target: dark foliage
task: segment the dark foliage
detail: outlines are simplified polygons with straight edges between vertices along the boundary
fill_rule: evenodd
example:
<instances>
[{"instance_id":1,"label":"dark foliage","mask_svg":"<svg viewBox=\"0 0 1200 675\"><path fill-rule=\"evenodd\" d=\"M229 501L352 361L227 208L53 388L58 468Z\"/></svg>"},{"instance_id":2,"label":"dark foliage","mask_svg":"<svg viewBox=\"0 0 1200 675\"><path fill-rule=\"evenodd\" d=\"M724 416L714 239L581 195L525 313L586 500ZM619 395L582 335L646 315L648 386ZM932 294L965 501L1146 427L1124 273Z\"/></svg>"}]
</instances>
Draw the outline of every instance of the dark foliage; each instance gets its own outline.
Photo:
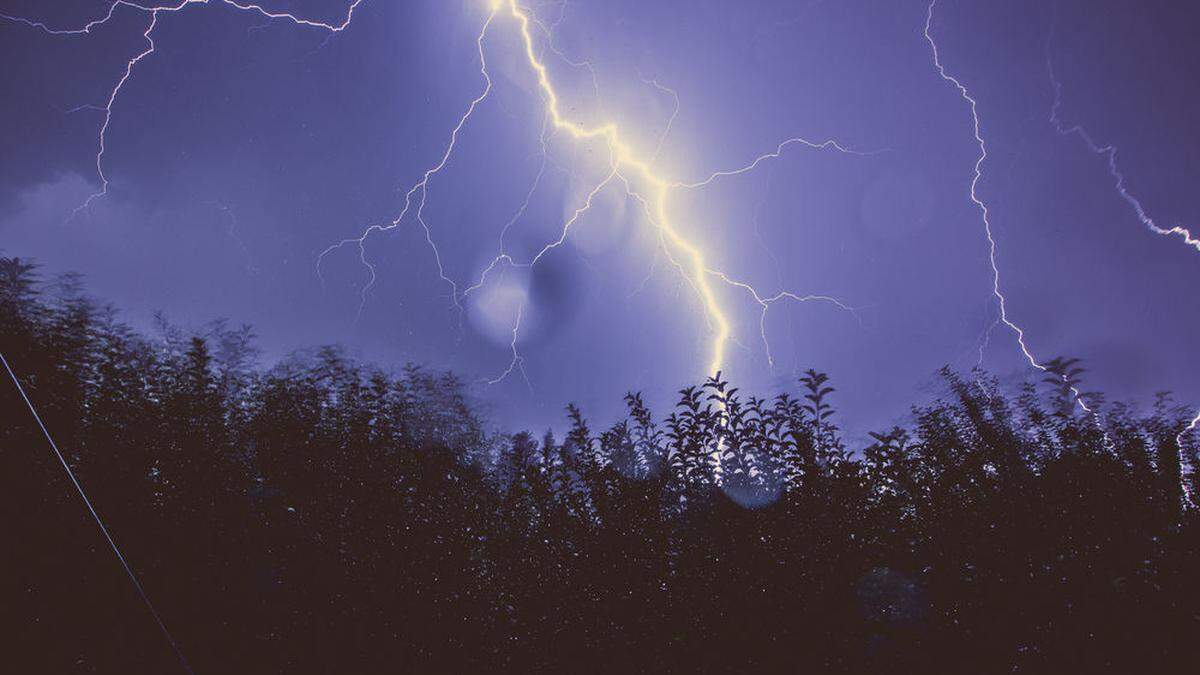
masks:
<instances>
[{"instance_id":1,"label":"dark foliage","mask_svg":"<svg viewBox=\"0 0 1200 675\"><path fill-rule=\"evenodd\" d=\"M0 258L0 345L197 673L347 672L1196 672L1200 656L1200 523L1185 503L1180 458L1195 460L1196 438L1183 432L1187 416L1164 395L1147 414L1088 395L1094 416L1074 405L1082 369L1072 360L1054 361L1046 381L1005 397L988 379L945 372L945 397L914 412L915 424L875 435L872 445L851 453L839 436L828 377L811 370L800 380L798 397L747 398L719 378L682 391L675 410L659 424L636 393L627 397L628 419L599 432L571 405L566 437L496 434L473 412L457 379L412 367L396 373L361 365L333 347L294 356L268 370L256 369L251 332L218 324L191 336L165 326L153 340L136 334L82 294L76 279L41 285L33 265ZM0 606L7 672L175 672L179 666L9 382L0 387L0 515L5 529Z\"/></svg>"}]
</instances>

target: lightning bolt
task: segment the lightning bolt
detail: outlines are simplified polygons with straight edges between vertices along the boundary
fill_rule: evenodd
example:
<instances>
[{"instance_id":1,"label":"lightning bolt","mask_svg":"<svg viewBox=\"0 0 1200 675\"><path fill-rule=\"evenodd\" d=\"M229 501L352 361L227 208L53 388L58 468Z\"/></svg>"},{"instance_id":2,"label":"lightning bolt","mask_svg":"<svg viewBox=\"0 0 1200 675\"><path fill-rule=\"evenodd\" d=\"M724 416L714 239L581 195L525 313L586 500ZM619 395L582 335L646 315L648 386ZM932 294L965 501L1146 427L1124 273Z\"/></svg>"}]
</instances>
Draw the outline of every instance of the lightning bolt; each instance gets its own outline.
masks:
<instances>
[{"instance_id":1,"label":"lightning bolt","mask_svg":"<svg viewBox=\"0 0 1200 675\"><path fill-rule=\"evenodd\" d=\"M123 72L109 93L104 106L86 105L74 107L70 112L82 109L91 109L103 112L103 121L99 129L95 165L100 188L73 210L69 220L88 209L95 200L108 195L109 181L102 163L107 150L107 135L113 116L113 108L123 88L133 75L135 67L156 50L156 45L152 34L157 25L160 12L179 12L192 5L207 5L213 2L243 11L256 13L268 20L285 20L301 26L323 29L333 33L341 32L349 25L355 11L364 0L354 0L349 6L344 20L337 24L307 19L291 13L270 11L257 4L239 2L235 0L180 0L176 3L159 5L143 4L129 0L116 0L109 5L104 15L75 28L53 28L44 22L0 13L2 19L32 27L54 36L73 36L90 34L92 30L109 22L115 15L118 8L125 7L145 13L149 16L148 24L142 34L146 44L145 48L127 61Z\"/></svg>"},{"instance_id":2,"label":"lightning bolt","mask_svg":"<svg viewBox=\"0 0 1200 675\"><path fill-rule=\"evenodd\" d=\"M238 233L238 219L233 209L226 204L216 200L212 200L207 203L223 213L227 221L226 235L236 243L244 262L244 270L251 275L257 275L259 271L245 242Z\"/></svg>"},{"instance_id":3,"label":"lightning bolt","mask_svg":"<svg viewBox=\"0 0 1200 675\"><path fill-rule=\"evenodd\" d=\"M669 136L680 110L680 100L677 91L658 82L656 78L646 78L639 73L639 79L644 83L671 97L673 104L672 112L666 124L653 153L650 158L651 165L658 159Z\"/></svg>"},{"instance_id":4,"label":"lightning bolt","mask_svg":"<svg viewBox=\"0 0 1200 675\"><path fill-rule=\"evenodd\" d=\"M924 32L924 36L930 46L934 65L940 77L954 86L963 100L968 104L973 124L973 137L979 149L969 190L969 198L976 206L980 213L988 246L988 256L992 275L992 293L998 303L1000 314L998 320L1014 332L1018 346L1031 367L1043 372L1048 372L1048 368L1036 358L1025 341L1025 330L1009 318L1006 298L1001 289L1001 277L997 262L997 246L993 233L988 205L978 196L977 188L982 176L982 167L988 157L986 142L981 134L981 126L977 101L960 81L948 73L941 61L939 49L931 33L934 10L938 0L932 0L928 6ZM1085 412L1093 413L1082 397L1082 393L1072 387L1077 403Z\"/></svg>"},{"instance_id":5,"label":"lightning bolt","mask_svg":"<svg viewBox=\"0 0 1200 675\"><path fill-rule=\"evenodd\" d=\"M1133 210L1140 223L1151 232L1163 236L1181 238L1185 244L1200 252L1200 240L1187 229L1181 226L1161 227L1148 213L1141 201L1127 189L1125 176L1119 168L1117 161L1118 149L1113 145L1100 145L1081 124L1067 125L1060 116L1062 104L1062 85L1055 72L1051 55L1051 44L1056 30L1053 23L1045 44L1047 72L1054 92L1054 97L1050 115L1050 122L1060 135L1077 137L1091 153L1105 157L1108 170L1114 182L1114 186L1118 194ZM1057 18L1057 4L1055 10L1055 22Z\"/></svg>"},{"instance_id":6,"label":"lightning bolt","mask_svg":"<svg viewBox=\"0 0 1200 675\"><path fill-rule=\"evenodd\" d=\"M329 254L345 245L355 245L371 276L362 299L375 280L375 270L366 259L364 244L369 234L397 227L411 209L413 194L420 193L416 213L438 265L439 275L450 287L454 307L462 312L461 300L485 285L493 271L500 267L531 268L566 242L574 226L590 211L597 197L616 182L622 186L626 197L635 199L641 206L648 221L656 228L662 250L701 300L705 322L713 333L705 373L717 374L726 362L726 344L733 339L728 310L721 304L710 277L747 292L762 309L761 331L769 362L773 363L765 328L765 313L773 303L786 299L800 302L825 301L848 310L852 309L831 296L801 295L785 291L766 295L751 286L710 267L706 253L678 227L670 213L669 198L674 189L702 189L720 178L748 173L765 161L779 157L791 145L860 155L833 140L817 143L798 137L785 140L772 151L759 156L742 167L714 172L697 182L673 181L659 174L653 167L678 112L678 94L654 80L640 79L675 99L676 105L655 150L648 157L638 153L625 140L617 124L611 121L589 125L569 118L563 112L561 100L543 56L539 56L533 31L535 26L547 35L544 47L572 67L587 69L599 101L599 89L591 62L571 60L553 45L553 30L563 18L548 26L512 0L491 0L490 11L476 39L481 77L485 83L482 93L473 100L455 126L442 158L408 192L402 212L388 225L369 227L359 236L333 244L319 255L318 264ZM516 24L525 62L536 78L539 92L546 108L541 138L543 163L522 205L501 230L500 251L484 268L478 279L459 293L457 284L446 276L431 229L421 216L426 200L429 180L445 166L454 150L459 132L492 88L484 46L488 30L502 13ZM608 171L593 185L583 201L560 226L558 237L546 244L527 261L516 261L504 246L504 235L524 213L544 170L547 133L560 134L579 142L602 141L608 149ZM506 371L488 382L497 383L519 368L523 373L523 359L516 346L524 304L519 305L512 333L512 359Z\"/></svg>"},{"instance_id":7,"label":"lightning bolt","mask_svg":"<svg viewBox=\"0 0 1200 675\"><path fill-rule=\"evenodd\" d=\"M705 179L691 182L667 180L653 168L679 111L678 94L655 80L638 76L647 84L673 97L674 109L654 153L644 158L628 145L613 122L588 126L565 117L543 56L536 53L533 25L546 33L545 48L572 67L587 69L599 102L599 84L590 61L569 59L554 43L553 30L565 18L565 1L556 21L549 26L512 0L491 0L491 10L476 39L483 88L458 119L442 155L405 194L403 209L392 221L368 227L357 237L344 239L320 252L317 261L318 276L325 257L344 246L355 245L369 278L360 292L359 316L378 275L366 252L366 241L372 235L398 227L411 212L420 225L437 265L439 278L449 287L451 302L462 315L461 299L485 282L490 271L503 263L529 268L565 242L573 226L588 211L601 191L619 179L627 196L636 198L659 233L661 249L701 299L705 321L713 331L707 367L708 374L716 374L725 363L727 342L732 340L731 323L709 277L750 293L764 314L778 300L827 300L847 309L839 300L821 295L801 295L785 291L769 295L708 266L706 253L673 222L667 202L673 189L698 190L717 179L752 171L762 162L779 157L788 145L801 144L811 149L833 149L846 153L854 152L833 141L816 143L793 137L742 167L712 173ZM546 245L529 262L517 263L504 249L504 234L523 214L546 166L544 162L522 206L500 232L500 251L475 284L463 292L447 274L430 225L425 218L429 183L449 162L463 128L493 88L483 43L488 30L500 12L508 14L521 32L524 59L535 74L546 109L545 128L542 134L542 155L545 161L547 132L562 133L579 141L598 139L607 145L611 169L560 229L559 238ZM38 20L0 14L5 19L58 36L86 35L114 18L122 6L149 16L142 34L146 45L129 59L102 106L79 106L99 110L104 118L97 133L96 174L100 187L72 212L72 218L108 193L109 179L103 167L115 105L138 65L157 50L154 35L161 12L178 13L193 5L224 5L271 20L280 20L336 34L347 29L363 0L352 0L341 22L332 23L300 16L291 12L272 11L262 5L238 0L178 0L164 4L147 4L132 0L114 0L105 13L75 28L58 28ZM770 365L774 363L762 318L762 338ZM517 353L508 371L522 363ZM518 317L514 330L514 350L520 321Z\"/></svg>"},{"instance_id":8,"label":"lightning bolt","mask_svg":"<svg viewBox=\"0 0 1200 675\"><path fill-rule=\"evenodd\" d=\"M1149 214L1139 199L1126 188L1126 177L1119 168L1117 161L1118 149L1113 145L1100 145L1081 124L1067 126L1060 116L1062 104L1062 84L1056 74L1051 56L1051 46L1055 32L1057 17L1057 3L1054 14L1055 20L1047 37L1045 50L1047 71L1054 93L1050 116L1050 122L1059 134L1065 136L1075 136L1080 139L1088 150L1094 154L1105 157L1108 170L1114 181L1114 186L1120 196L1134 211L1138 219L1147 229L1156 234L1169 237L1179 236L1185 244L1200 252L1200 240L1187 229L1181 226L1174 226L1167 228L1159 226Z\"/></svg>"},{"instance_id":9,"label":"lightning bolt","mask_svg":"<svg viewBox=\"0 0 1200 675\"><path fill-rule=\"evenodd\" d=\"M319 275L321 264L328 255L347 245L357 246L360 262L369 270L369 280L360 292L359 317L365 305L369 292L377 280L376 269L366 258L365 244L368 237L375 232L385 232L397 228L412 209L414 195L420 193L415 213L416 218L423 229L426 241L433 253L440 279L450 286L452 304L461 312L460 298L456 282L446 276L440 252L433 238L432 230L423 216L427 202L429 181L447 165L456 147L459 134L480 104L487 98L494 86L487 68L487 61L483 43L488 29L497 13L493 10L489 15L476 39L476 44L480 67L479 72L484 81L484 88L470 103L451 131L450 138L438 162L424 171L421 178L409 188L405 195L404 204L400 213L387 224L370 226L357 237L348 238L334 244L322 251L317 260L317 271Z\"/></svg>"},{"instance_id":10,"label":"lightning bolt","mask_svg":"<svg viewBox=\"0 0 1200 675\"><path fill-rule=\"evenodd\" d=\"M525 307L525 303L523 299L516 309L516 315L511 334L510 346L512 358L506 370L496 377L486 381L490 385L498 384L507 378L515 370L519 371L530 392L533 393L533 387L524 368L524 358L520 353L517 346L518 336Z\"/></svg>"},{"instance_id":11,"label":"lightning bolt","mask_svg":"<svg viewBox=\"0 0 1200 675\"><path fill-rule=\"evenodd\" d=\"M619 176L628 194L635 195L650 205L654 216L653 221L661 234L688 263L689 279L697 291L704 305L707 318L714 324L716 333L712 343L707 371L714 373L721 369L725 356L725 344L730 334L730 325L726 313L707 278L707 266L704 252L678 230L672 221L667 204L670 183L655 172L646 160L639 156L623 139L617 125L612 122L591 126L569 120L562 112L559 95L551 80L547 66L536 53L530 15L513 0L493 0L489 20L505 9L517 23L523 45L525 59L536 76L552 128L577 140L602 139L608 144L611 170L589 193L583 205L577 208L563 225L558 239L542 248L528 263L531 267L550 252L564 243L573 224L590 209L597 194ZM633 186L631 178L639 178L649 186L649 197Z\"/></svg>"},{"instance_id":12,"label":"lightning bolt","mask_svg":"<svg viewBox=\"0 0 1200 675\"><path fill-rule=\"evenodd\" d=\"M977 101L960 81L948 73L941 61L939 49L931 33L934 10L938 0L932 0L928 6L924 32L924 36L930 46L934 65L940 77L945 81L953 85L963 100L968 104L973 124L973 137L979 149L969 190L969 197L980 213L988 246L988 256L992 275L992 293L998 303L1000 313L999 321L1014 332L1019 348L1032 367L1044 372L1048 369L1038 361L1025 342L1025 330L1009 318L1006 298L1001 289L1001 277L997 262L997 247L992 228L988 206L978 195L977 187L982 177L982 167L988 157L986 142L981 134L981 125L978 109ZM1089 410L1083 402L1078 401L1085 410Z\"/></svg>"},{"instance_id":13,"label":"lightning bolt","mask_svg":"<svg viewBox=\"0 0 1200 675\"><path fill-rule=\"evenodd\" d=\"M1051 54L1051 46L1056 32L1058 6L1056 2L1050 30L1045 43L1045 55L1047 72L1054 94L1050 115L1050 122L1059 135L1077 137L1091 153L1105 158L1108 171L1114 182L1114 187L1120 197L1131 207L1140 223L1151 232L1161 236L1181 238L1185 244L1200 252L1200 240L1186 228L1177 225L1168 228L1160 227L1149 214L1140 200L1126 188L1126 176L1120 169L1117 161L1118 149L1113 144L1100 145L1081 124L1067 125L1060 116L1062 104L1062 84L1056 75ZM1200 410L1186 427L1176 438L1179 453L1181 480L1186 505L1196 506L1192 490L1183 476L1193 470L1183 448L1183 437L1200 426Z\"/></svg>"},{"instance_id":14,"label":"lightning bolt","mask_svg":"<svg viewBox=\"0 0 1200 675\"><path fill-rule=\"evenodd\" d=\"M1131 207L1140 223L1148 230L1161 236L1180 237L1185 244L1200 252L1200 241L1187 229L1181 226L1160 227L1149 214L1140 200L1126 188L1126 176L1120 169L1117 161L1118 149L1113 144L1100 145L1081 124L1067 125L1060 116L1062 104L1062 84L1056 75L1051 54L1051 45L1056 31L1058 7L1056 3L1054 10L1054 16L1045 46L1045 55L1047 72L1054 94L1049 121L1060 136L1076 136L1091 153L1104 157L1118 195ZM1200 410L1176 437L1180 464L1180 481L1186 506L1195 507L1196 503L1190 487L1184 477L1191 471L1190 462L1184 452L1184 437L1200 425Z\"/></svg>"},{"instance_id":15,"label":"lightning bolt","mask_svg":"<svg viewBox=\"0 0 1200 675\"><path fill-rule=\"evenodd\" d=\"M1038 361L1025 342L1025 331L1008 317L1006 298L1001 289L1000 274L997 264L997 248L993 233L987 204L978 196L977 187L982 177L982 167L988 156L985 140L982 136L977 102L962 83L947 72L941 61L937 44L931 34L932 16L938 0L931 0L927 12L924 35L932 50L933 62L941 78L955 87L964 101L968 103L973 123L973 135L979 150L969 191L970 198L980 212L988 244L990 265L992 272L992 290L1000 311L999 321L1013 331L1023 355L1033 368L1048 373L1047 367ZM1059 132L1079 135L1094 152L1106 154L1120 193L1135 209L1141 219L1159 234L1175 234L1170 230L1164 230L1153 225L1138 201L1124 189L1124 180L1115 163L1115 147L1099 148L1081 127L1064 128L1056 115L1060 104L1059 85L1050 68L1051 77L1055 84L1056 95L1051 118ZM1185 507L1195 507L1195 502L1191 490L1183 476L1187 460L1183 452L1183 437L1200 425L1200 412L1176 438L1179 449L1181 472L1180 481L1183 491ZM1075 387L1070 387L1077 405L1092 417L1099 427L1100 423L1097 413L1087 405L1081 392ZM1112 441L1105 430L1105 444L1111 446ZM1190 243L1190 234L1185 234Z\"/></svg>"},{"instance_id":16,"label":"lightning bolt","mask_svg":"<svg viewBox=\"0 0 1200 675\"><path fill-rule=\"evenodd\" d=\"M573 225L590 210L597 195L614 183L622 184L626 197L636 200L657 232L661 250L701 300L705 322L712 332L706 373L717 374L726 362L726 343L734 341L728 313L719 300L710 278L747 293L760 308L759 327L768 365L775 366L765 325L767 312L776 301L827 302L852 313L856 310L831 296L780 291L769 295L710 266L705 251L678 228L670 213L669 198L674 190L701 190L721 178L749 173L766 161L779 158L790 145L862 155L830 139L819 143L797 137L784 140L772 151L758 156L739 168L717 171L698 181L669 180L653 168L680 109L677 92L639 74L641 82L673 97L675 106L654 151L648 157L637 153L623 138L616 123L610 121L590 126L566 118L543 56L548 50L572 67L588 70L598 104L601 98L595 70L589 61L569 59L554 43L554 30L565 18L567 3L562 3L558 18L549 26L513 0L490 0L490 11L476 39L483 88L455 123L441 158L406 191L402 211L388 223L368 226L359 236L340 241L322 251L317 260L317 275L327 255L345 246L353 245L370 278L360 291L359 316L377 279L375 266L366 257L366 241L372 234L395 229L413 211L436 261L439 278L449 286L452 305L462 313L461 299L485 285L491 272L501 265L528 268L565 243ZM478 281L460 293L457 282L447 276L431 228L424 216L430 181L448 164L457 144L459 134L494 85L488 71L483 39L499 14L506 13L517 23L527 64L535 75L546 110L541 137L542 163L524 202L500 231L499 253L484 269ZM560 235L526 262L518 262L505 250L504 236L524 214L542 178L548 156L546 144L549 133L562 133L577 141L602 140L609 149L609 170L561 227ZM327 31L330 37L347 29L363 0L351 0L342 21L334 23L306 18L295 13L270 10L257 3L234 0L184 0L163 4L145 4L131 0L114 0L103 15L72 28L55 28L44 22L0 13L0 19L29 26L53 36L82 36L111 21L121 7L143 13L149 18L142 34L146 46L129 59L102 106L85 104L66 112L88 109L104 113L97 135L96 172L100 188L72 212L72 218L108 193L109 179L103 168L115 103L139 64L156 51L154 36L160 13L179 13L193 5L217 4L260 16L267 22L281 20L299 26ZM1023 328L1010 319L997 262L997 249L987 204L979 197L977 189L988 154L981 128L977 102L960 80L946 72L931 30L936 0L928 5L924 31L939 77L954 86L971 111L974 139L979 149L969 193L983 220L992 275L992 293L1000 309L997 321L1012 330L1022 353L1032 367L1047 372L1027 345ZM1147 229L1158 235L1179 238L1200 253L1200 240L1183 226L1160 227L1125 185L1125 177L1118 167L1116 146L1098 144L1081 125L1066 126L1059 115L1062 87L1054 71L1047 40L1047 67L1055 94L1050 121L1059 134L1077 136L1092 153L1105 156L1117 191ZM498 383L517 369L529 384L517 343L525 306L524 299L517 308L510 346L513 355L507 370L489 382ZM542 55L536 54L531 26L537 26L546 36ZM1182 456L1182 437L1200 426L1199 412L1179 435ZM1079 390L1072 389L1079 407L1091 413Z\"/></svg>"},{"instance_id":17,"label":"lightning bolt","mask_svg":"<svg viewBox=\"0 0 1200 675\"><path fill-rule=\"evenodd\" d=\"M653 79L640 79L673 98L676 104L658 145L649 157L640 156L626 143L613 121L590 126L566 118L543 57L536 52L533 26L547 34L543 50L551 52L572 67L587 70L598 102L601 98L595 70L589 61L569 59L554 43L554 29L564 20L567 4L563 3L557 20L549 26L512 0L491 0L490 11L476 41L483 88L456 122L442 156L406 191L403 209L390 222L368 226L359 236L341 240L322 251L317 260L318 277L326 256L345 246L354 246L369 278L360 291L359 316L376 281L378 272L366 254L366 242L371 235L397 228L411 212L421 226L437 266L439 278L449 287L449 298L462 317L461 299L487 281L488 273L502 263L529 268L565 242L573 225L590 209L597 195L616 180L623 185L627 196L637 199L644 207L648 219L656 227L663 251L697 294L703 304L705 321L714 333L706 372L715 374L724 364L726 343L732 339L729 317L709 280L709 276L749 292L764 311L778 300L828 299L824 296L802 296L785 291L768 296L709 267L705 252L673 223L668 205L669 193L675 189L700 189L720 177L749 172L766 160L779 157L787 145L802 144L811 148L852 152L835 142L814 143L801 138L789 139L742 168L716 172L698 182L669 181L653 168L679 109L677 93ZM545 161L547 133L562 133L578 141L602 140L609 149L610 171L591 191L585 201L562 226L559 238L543 247L531 260L519 264L504 249L504 236L524 212L544 170L544 163L521 208L501 231L500 252L486 269L478 282L461 293L457 283L447 275L432 229L425 217L430 181L445 167L455 150L460 132L493 88L484 48L484 39L495 18L505 12L517 24L522 41L525 60L535 75L546 109L541 151ZM363 0L352 0L342 21L335 23L307 18L294 13L270 10L257 3L234 0L181 0L159 4L119 0L109 3L104 14L77 27L57 28L42 21L0 13L0 18L35 28L53 36L82 36L111 21L121 8L146 14L148 19L142 34L146 46L129 59L102 106L92 105L77 106L102 112L95 163L99 188L71 213L72 218L109 193L110 180L104 168L114 108L126 84L134 77L137 66L156 51L154 33L161 13L179 13L193 5L219 4L258 15L267 21L279 20L335 34L347 29ZM514 328L513 352L520 323L519 317ZM768 348L768 361L773 363L764 329L762 337ZM521 363L518 353L508 372Z\"/></svg>"},{"instance_id":18,"label":"lightning bolt","mask_svg":"<svg viewBox=\"0 0 1200 675\"><path fill-rule=\"evenodd\" d=\"M1183 507L1189 509L1194 509L1198 506L1192 489L1188 479L1189 475L1194 475L1195 470L1185 451L1185 437L1197 429L1200 424L1200 412L1197 412L1187 425L1176 435L1175 439L1179 464L1179 483L1182 490Z\"/></svg>"}]
</instances>

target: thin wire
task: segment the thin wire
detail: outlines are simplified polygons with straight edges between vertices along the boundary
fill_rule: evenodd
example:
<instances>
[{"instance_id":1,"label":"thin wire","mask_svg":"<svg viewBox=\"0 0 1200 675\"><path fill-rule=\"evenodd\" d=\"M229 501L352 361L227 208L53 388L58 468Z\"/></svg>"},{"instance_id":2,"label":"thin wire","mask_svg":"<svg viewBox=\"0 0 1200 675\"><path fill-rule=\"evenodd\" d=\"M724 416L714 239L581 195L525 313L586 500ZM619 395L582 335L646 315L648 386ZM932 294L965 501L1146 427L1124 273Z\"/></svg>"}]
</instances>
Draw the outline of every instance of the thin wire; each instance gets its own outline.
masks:
<instances>
[{"instance_id":1,"label":"thin wire","mask_svg":"<svg viewBox=\"0 0 1200 675\"><path fill-rule=\"evenodd\" d=\"M112 537L48 430L26 392L4 355L0 351L0 360L41 430L93 518L126 572L133 585L179 659L185 671L190 674L194 673L176 642L137 578L134 572Z\"/></svg>"}]
</instances>

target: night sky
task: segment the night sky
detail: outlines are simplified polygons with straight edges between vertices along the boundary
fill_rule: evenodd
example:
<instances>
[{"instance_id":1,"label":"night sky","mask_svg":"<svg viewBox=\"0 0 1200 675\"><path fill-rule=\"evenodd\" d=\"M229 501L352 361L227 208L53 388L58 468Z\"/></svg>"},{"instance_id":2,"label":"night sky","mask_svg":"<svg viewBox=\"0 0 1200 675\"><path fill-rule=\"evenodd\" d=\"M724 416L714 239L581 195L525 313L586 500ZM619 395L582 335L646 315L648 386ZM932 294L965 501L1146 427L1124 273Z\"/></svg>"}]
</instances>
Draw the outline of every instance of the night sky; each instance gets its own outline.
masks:
<instances>
[{"instance_id":1,"label":"night sky","mask_svg":"<svg viewBox=\"0 0 1200 675\"><path fill-rule=\"evenodd\" d=\"M986 149L974 195L987 207L1007 317L1040 363L1061 354L1080 357L1088 369L1084 388L1147 402L1161 389L1200 406L1200 245L1152 229L1200 228L1200 12L1183 2L926 0L524 2L533 51L558 97L561 119L582 129L612 123L620 129L621 151L667 183L699 183L717 171L751 169L701 186L666 189L673 231L702 253L702 276L635 195L654 195L646 176L626 166L596 194L558 245L538 256L611 172L613 145L606 138L577 139L547 116L547 98L505 1L480 41L492 86L486 91L476 42L489 17L489 0L361 0L346 24L350 0L121 5L86 34L51 35L105 18L111 2L0 0L0 251L39 260L47 273L75 271L138 327L160 309L175 322L196 328L217 317L254 324L267 361L306 345L343 343L360 356L389 365L412 361L458 371L504 427L560 423L563 404L575 400L600 423L619 414L622 393L639 388L660 405L679 387L704 380L718 327L703 288L728 321L723 371L747 392L795 390L795 376L809 366L830 372L852 435L901 421L911 403L934 394L935 370L945 363L965 371L980 363L1006 383L1038 376L1002 323L980 205L971 199L978 158L972 100Z\"/></svg>"}]
</instances>

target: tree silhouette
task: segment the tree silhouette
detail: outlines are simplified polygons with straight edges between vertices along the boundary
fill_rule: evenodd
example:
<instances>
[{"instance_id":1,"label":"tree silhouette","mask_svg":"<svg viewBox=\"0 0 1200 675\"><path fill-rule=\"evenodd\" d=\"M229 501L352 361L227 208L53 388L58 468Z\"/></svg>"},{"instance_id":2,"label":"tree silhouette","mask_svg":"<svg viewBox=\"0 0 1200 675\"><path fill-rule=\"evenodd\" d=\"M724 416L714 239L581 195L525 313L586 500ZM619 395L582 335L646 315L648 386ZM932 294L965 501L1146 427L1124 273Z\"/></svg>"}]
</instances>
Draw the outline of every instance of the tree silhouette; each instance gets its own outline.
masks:
<instances>
[{"instance_id":1,"label":"tree silhouette","mask_svg":"<svg viewBox=\"0 0 1200 675\"><path fill-rule=\"evenodd\" d=\"M719 376L683 390L667 417L655 417L638 392L626 395L626 418L596 427L576 405L568 405L563 440L508 431L475 411L460 379L413 365L392 371L357 362L336 346L300 351L268 367L259 363L251 329L218 322L189 332L161 319L155 335L143 337L86 294L76 276L42 281L29 261L0 257L0 346L198 672L492 672L627 671L680 672L1193 672L1200 651L1193 634L1200 601L1200 525L1181 493L1197 476L1181 475L1200 447L1186 408L1163 393L1147 409L1084 394L1089 413L1078 405L1084 370L1076 358L1054 359L1043 376L1010 393L984 374L943 370L940 398L914 409L911 424L872 434L865 448L848 449L835 422L830 377L806 370L793 392L768 400L744 394ZM73 495L13 387L0 387L0 508L8 533L0 610L13 672L171 672L177 663Z\"/></svg>"}]
</instances>

